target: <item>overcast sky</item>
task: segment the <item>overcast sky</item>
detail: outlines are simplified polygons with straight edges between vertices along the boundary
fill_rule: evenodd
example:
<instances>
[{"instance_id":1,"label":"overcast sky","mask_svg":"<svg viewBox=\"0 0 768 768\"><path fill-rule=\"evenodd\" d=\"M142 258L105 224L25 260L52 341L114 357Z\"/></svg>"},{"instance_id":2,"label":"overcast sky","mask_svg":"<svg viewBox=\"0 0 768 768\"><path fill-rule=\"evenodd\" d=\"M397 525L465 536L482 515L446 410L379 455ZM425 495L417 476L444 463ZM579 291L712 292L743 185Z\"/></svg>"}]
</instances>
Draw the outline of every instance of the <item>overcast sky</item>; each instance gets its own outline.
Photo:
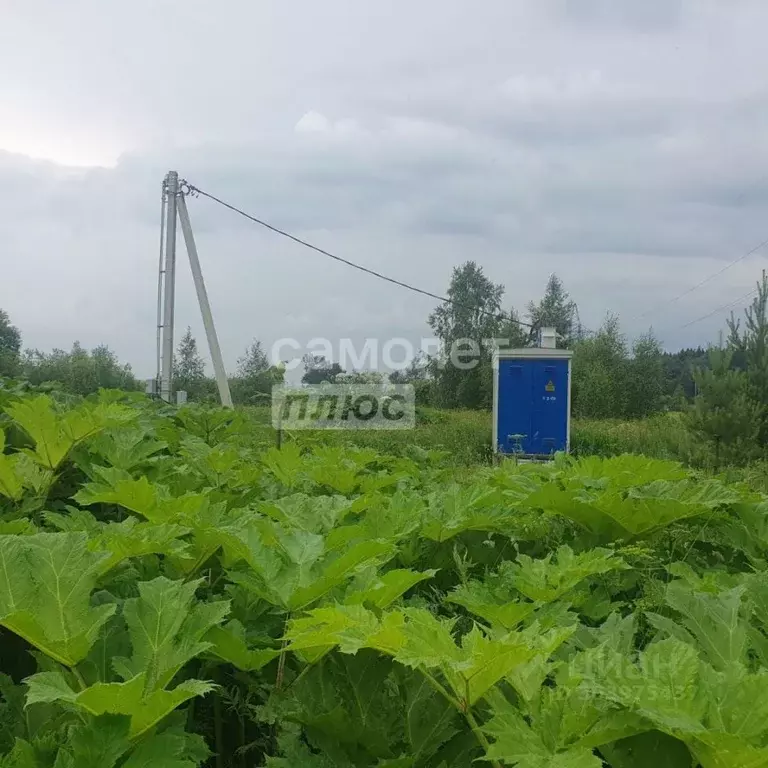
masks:
<instances>
[{"instance_id":1,"label":"overcast sky","mask_svg":"<svg viewBox=\"0 0 768 768\"><path fill-rule=\"evenodd\" d=\"M597 327L607 311L617 312L630 338L651 325L669 349L714 340L728 311L683 326L750 291L768 259L765 248L674 303L668 301L768 238L768 69L765 65L768 4L762 0L344 0L68 0L3 0L0 29L0 304L22 331L25 346L45 349L106 343L141 376L153 376L160 191L163 175L171 167L197 185L340 255L442 294L453 266L472 258L506 288L506 305L519 307L540 296L550 272L561 275L588 327ZM205 199L190 200L190 211L225 359L230 369L252 337L269 345L279 337L422 338L435 302L363 275L257 228ZM180 251L176 322L205 340L184 250Z\"/></svg>"}]
</instances>

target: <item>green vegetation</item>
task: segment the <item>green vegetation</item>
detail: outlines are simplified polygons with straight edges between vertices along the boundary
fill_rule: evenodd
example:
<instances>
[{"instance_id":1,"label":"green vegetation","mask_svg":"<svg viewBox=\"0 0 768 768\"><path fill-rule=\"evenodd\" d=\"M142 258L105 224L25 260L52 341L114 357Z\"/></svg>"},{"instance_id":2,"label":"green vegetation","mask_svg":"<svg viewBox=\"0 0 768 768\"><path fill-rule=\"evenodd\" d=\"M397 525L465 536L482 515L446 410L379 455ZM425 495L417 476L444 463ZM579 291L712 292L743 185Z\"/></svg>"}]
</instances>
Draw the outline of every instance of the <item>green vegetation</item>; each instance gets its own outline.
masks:
<instances>
[{"instance_id":1,"label":"green vegetation","mask_svg":"<svg viewBox=\"0 0 768 768\"><path fill-rule=\"evenodd\" d=\"M575 305L554 275L541 302L529 304L531 335L499 315L503 293L472 263L455 270L450 292L457 304L437 309L429 320L445 344L508 333L511 346L527 345L538 327L552 324L574 349L572 454L542 465L492 461L489 405L492 348L479 344L479 366L464 370L439 358L418 361L393 379L415 383L419 401L415 430L284 433L280 451L264 397L283 376L282 366L271 367L258 340L249 346L230 382L240 409L227 411L195 404L176 409L134 392L136 380L108 349L22 353L20 333L0 314L0 373L21 379L0 381L0 768L464 768L476 764L525 768L756 768L768 765L768 459L768 285L764 279L743 325L731 318L727 346L666 354L650 332L629 347L612 316L593 334L583 332ZM178 384L200 403L216 393L189 329L177 349ZM306 361L306 381L375 381L381 374L345 371L314 356ZM467 310L483 298L483 313Z\"/></svg>"},{"instance_id":2,"label":"green vegetation","mask_svg":"<svg viewBox=\"0 0 768 768\"><path fill-rule=\"evenodd\" d=\"M240 413L191 406L175 409L112 391L61 406L50 396L5 389L0 395L0 762L1 768L298 768L466 768L474 763L525 768L639 768L664 759L667 768L741 768L768 763L768 654L766 498L743 484L699 476L678 463L635 456L560 458L551 463L456 468L454 457L434 449L396 446L398 455L310 435L289 436L281 451L265 445L264 409ZM443 428L471 430L476 413L440 423L445 414L424 410L421 431L436 444Z\"/></svg>"}]
</instances>

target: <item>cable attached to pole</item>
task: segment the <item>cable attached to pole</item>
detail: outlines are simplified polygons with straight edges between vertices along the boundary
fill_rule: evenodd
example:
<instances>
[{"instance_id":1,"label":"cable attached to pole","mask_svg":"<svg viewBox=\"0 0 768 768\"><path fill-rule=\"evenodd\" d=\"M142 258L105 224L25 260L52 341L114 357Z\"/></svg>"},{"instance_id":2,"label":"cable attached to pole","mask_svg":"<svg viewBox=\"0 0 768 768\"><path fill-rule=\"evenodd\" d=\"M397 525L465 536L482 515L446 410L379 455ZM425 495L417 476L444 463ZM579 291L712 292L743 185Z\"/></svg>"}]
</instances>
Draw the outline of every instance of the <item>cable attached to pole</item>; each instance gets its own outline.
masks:
<instances>
[{"instance_id":1,"label":"cable attached to pole","mask_svg":"<svg viewBox=\"0 0 768 768\"><path fill-rule=\"evenodd\" d=\"M225 201L191 184L185 180L180 180L180 189L185 194L205 197L257 224L277 234L338 262L382 280L414 292L454 306L466 309L504 321L511 321L528 328L535 329L534 325L520 320L502 313L495 313L476 306L468 305L428 291L391 277L336 255L301 238L264 221Z\"/></svg>"}]
</instances>

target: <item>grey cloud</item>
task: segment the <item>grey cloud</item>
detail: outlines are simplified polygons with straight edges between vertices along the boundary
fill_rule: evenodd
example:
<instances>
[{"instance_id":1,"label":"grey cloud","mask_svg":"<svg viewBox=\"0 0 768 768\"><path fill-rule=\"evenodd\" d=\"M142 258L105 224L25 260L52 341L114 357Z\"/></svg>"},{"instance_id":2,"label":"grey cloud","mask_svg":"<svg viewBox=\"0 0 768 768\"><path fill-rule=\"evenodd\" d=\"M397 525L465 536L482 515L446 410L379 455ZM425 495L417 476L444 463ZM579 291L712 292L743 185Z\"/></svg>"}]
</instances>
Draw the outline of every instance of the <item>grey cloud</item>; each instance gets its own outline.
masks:
<instances>
[{"instance_id":1,"label":"grey cloud","mask_svg":"<svg viewBox=\"0 0 768 768\"><path fill-rule=\"evenodd\" d=\"M54 20L39 28L39 61L0 31L0 59L19 55L19 85L0 84L0 109L16 106L0 123L0 148L44 135L40 114L51 123L50 148L60 132L81 156L118 148L115 167L72 169L0 152L0 306L9 310L31 346L108 343L144 375L152 372L160 181L174 167L196 185L347 258L441 293L455 264L472 257L507 288L506 304L521 308L541 291L550 271L561 273L591 327L609 310L619 311L632 335L652 321L669 345L706 342L723 317L682 330L684 323L750 290L762 259L757 254L693 294L645 318L633 319L660 301L674 296L766 237L768 77L753 62L764 46L759 31L768 19L768 7L746 0L735 10L714 2L578 3L485 3L481 10L460 0L379 6L338 0L317 4L231 1L222 18L196 0L178 15L169 3L136 2L131 13L79 0L67 15L51 5ZM189 205L227 363L231 366L253 336L270 343L281 336L421 337L434 302L374 280L285 241L202 198ZM178 291L179 324L204 337L182 249ZM163 76L163 27L174 21L180 64ZM20 4L8 29L32 28L28 10Z\"/></svg>"},{"instance_id":2,"label":"grey cloud","mask_svg":"<svg viewBox=\"0 0 768 768\"><path fill-rule=\"evenodd\" d=\"M586 25L602 24L611 27L627 28L642 31L652 31L667 30L678 27L681 22L685 3L681 0L646 0L642 3L631 0L555 0L556 7L565 17L579 24Z\"/></svg>"}]
</instances>

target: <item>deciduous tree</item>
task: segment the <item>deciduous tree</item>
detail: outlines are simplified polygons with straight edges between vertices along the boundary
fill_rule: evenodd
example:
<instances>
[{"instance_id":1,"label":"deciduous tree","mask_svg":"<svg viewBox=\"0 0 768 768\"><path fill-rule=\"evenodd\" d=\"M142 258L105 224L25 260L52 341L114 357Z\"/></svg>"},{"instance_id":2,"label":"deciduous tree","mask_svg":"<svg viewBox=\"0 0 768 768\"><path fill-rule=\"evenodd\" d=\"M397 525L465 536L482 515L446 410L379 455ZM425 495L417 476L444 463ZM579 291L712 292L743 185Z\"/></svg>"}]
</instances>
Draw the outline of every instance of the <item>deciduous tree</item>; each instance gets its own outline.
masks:
<instances>
[{"instance_id":1,"label":"deciduous tree","mask_svg":"<svg viewBox=\"0 0 768 768\"><path fill-rule=\"evenodd\" d=\"M13 376L17 375L19 368L19 357L21 349L21 335L17 327L11 324L8 313L0 308L0 376Z\"/></svg>"}]
</instances>

